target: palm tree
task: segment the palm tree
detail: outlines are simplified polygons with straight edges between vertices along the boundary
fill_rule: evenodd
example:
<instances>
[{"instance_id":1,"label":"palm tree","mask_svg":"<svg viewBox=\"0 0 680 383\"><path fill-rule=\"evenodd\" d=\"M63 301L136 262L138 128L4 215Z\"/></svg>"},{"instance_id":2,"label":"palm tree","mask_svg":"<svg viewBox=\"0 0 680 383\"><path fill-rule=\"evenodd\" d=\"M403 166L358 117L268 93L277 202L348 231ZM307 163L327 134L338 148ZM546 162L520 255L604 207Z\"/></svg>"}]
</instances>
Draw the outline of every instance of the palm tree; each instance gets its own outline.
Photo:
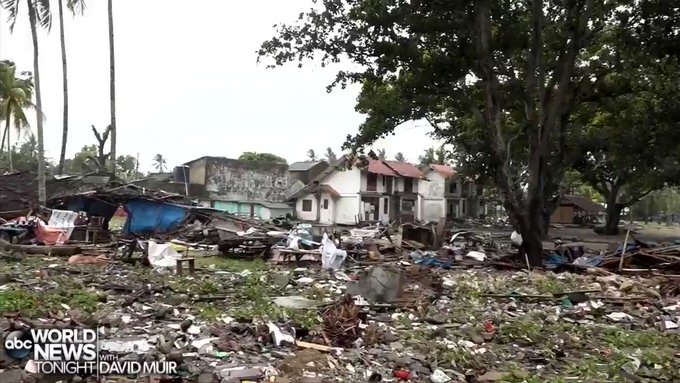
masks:
<instances>
[{"instance_id":1,"label":"palm tree","mask_svg":"<svg viewBox=\"0 0 680 383\"><path fill-rule=\"evenodd\" d=\"M425 150L424 155L420 156L419 157L419 161L421 166L427 166L435 163L436 162L435 153L435 149L433 148L429 148Z\"/></svg>"},{"instance_id":2,"label":"palm tree","mask_svg":"<svg viewBox=\"0 0 680 383\"><path fill-rule=\"evenodd\" d=\"M384 149L378 149L378 151L377 155L379 160L386 160L386 150Z\"/></svg>"},{"instance_id":3,"label":"palm tree","mask_svg":"<svg viewBox=\"0 0 680 383\"><path fill-rule=\"evenodd\" d=\"M318 159L314 150L313 149L309 149L307 152L307 155L310 161L317 161L317 159Z\"/></svg>"},{"instance_id":4,"label":"palm tree","mask_svg":"<svg viewBox=\"0 0 680 383\"><path fill-rule=\"evenodd\" d=\"M25 108L31 108L35 106L31 102L33 90L32 78L21 79L16 77L16 69L14 63L10 61L5 60L0 62L0 120L5 120L5 127L0 145L0 155L4 147L5 140L7 141L8 155L10 172L13 172L12 151L10 141L10 121L13 119L14 126L18 135L30 125L24 111Z\"/></svg>"},{"instance_id":5,"label":"palm tree","mask_svg":"<svg viewBox=\"0 0 680 383\"><path fill-rule=\"evenodd\" d=\"M427 166L433 164L446 165L450 157L449 153L443 145L438 148L429 148L425 150L424 155L419 157L419 161L422 166Z\"/></svg>"},{"instance_id":6,"label":"palm tree","mask_svg":"<svg viewBox=\"0 0 680 383\"><path fill-rule=\"evenodd\" d=\"M63 92L63 128L60 158L57 171L60 175L63 171L68 134L68 96L67 65L67 61L65 43L65 37L63 11L63 2L66 1L66 5L69 11L74 15L83 13L85 6L84 0L58 0L58 13L60 29L60 42L61 48L62 70Z\"/></svg>"},{"instance_id":7,"label":"palm tree","mask_svg":"<svg viewBox=\"0 0 680 383\"><path fill-rule=\"evenodd\" d=\"M337 160L337 156L336 155L330 147L329 146L326 150L326 154L325 155L329 163L332 164Z\"/></svg>"},{"instance_id":8,"label":"palm tree","mask_svg":"<svg viewBox=\"0 0 680 383\"><path fill-rule=\"evenodd\" d=\"M48 29L51 27L51 14L49 6L49 0L24 0L27 6L33 47L33 58L36 104L36 110L38 150L38 199L41 204L45 204L46 200L45 179L45 169L43 131L42 104L40 85L39 56L39 47L37 33L38 26ZM0 6L9 12L8 18L10 29L12 33L16 20L21 0L0 0Z\"/></svg>"},{"instance_id":9,"label":"palm tree","mask_svg":"<svg viewBox=\"0 0 680 383\"><path fill-rule=\"evenodd\" d=\"M435 160L437 164L445 165L447 164L450 157L449 153L444 146L445 145L441 145L435 152Z\"/></svg>"},{"instance_id":10,"label":"palm tree","mask_svg":"<svg viewBox=\"0 0 680 383\"><path fill-rule=\"evenodd\" d=\"M163 154L156 154L153 159L154 163L154 167L160 172L158 173L163 173L166 167L166 159L161 155Z\"/></svg>"},{"instance_id":11,"label":"palm tree","mask_svg":"<svg viewBox=\"0 0 680 383\"><path fill-rule=\"evenodd\" d=\"M115 109L115 65L114 42L113 17L112 4L112 0L108 0L108 20L109 42L110 73L110 107L111 145L111 158L116 159L117 131ZM115 176L116 165L115 167L115 161L111 161L112 165L112 172Z\"/></svg>"},{"instance_id":12,"label":"palm tree","mask_svg":"<svg viewBox=\"0 0 680 383\"><path fill-rule=\"evenodd\" d=\"M403 153L402 152L398 152L394 157L397 162L402 162L402 163L406 162L406 159Z\"/></svg>"}]
</instances>

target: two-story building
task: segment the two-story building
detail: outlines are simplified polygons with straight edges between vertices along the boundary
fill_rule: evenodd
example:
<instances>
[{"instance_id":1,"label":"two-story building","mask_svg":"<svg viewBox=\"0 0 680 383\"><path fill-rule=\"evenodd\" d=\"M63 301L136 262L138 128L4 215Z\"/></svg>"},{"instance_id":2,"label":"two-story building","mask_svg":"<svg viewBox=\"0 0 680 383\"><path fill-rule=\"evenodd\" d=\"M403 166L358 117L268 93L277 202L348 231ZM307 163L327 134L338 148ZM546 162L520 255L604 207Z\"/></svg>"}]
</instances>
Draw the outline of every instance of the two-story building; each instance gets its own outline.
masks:
<instances>
[{"instance_id":1,"label":"two-story building","mask_svg":"<svg viewBox=\"0 0 680 383\"><path fill-rule=\"evenodd\" d=\"M421 214L417 218L422 221L438 221L442 216L448 219L468 217L478 218L484 207L481 199L482 193L481 187L477 185L471 180L462 176L452 167L445 165L433 164L423 169L424 176L419 182Z\"/></svg>"},{"instance_id":2,"label":"two-story building","mask_svg":"<svg viewBox=\"0 0 680 383\"><path fill-rule=\"evenodd\" d=\"M372 159L365 166L357 163L348 163L348 158L344 156L323 171L303 188L292 195L290 199L295 202L295 214L298 219L323 223L354 224L360 221L381 221L386 223L395 220L406 223L418 218L418 182L423 176L422 172L412 164Z\"/></svg>"},{"instance_id":3,"label":"two-story building","mask_svg":"<svg viewBox=\"0 0 680 383\"><path fill-rule=\"evenodd\" d=\"M185 164L189 195L195 198L203 205L236 214L265 219L281 216L293 212L292 207L286 202L289 177L287 164L264 162L256 162L244 161L222 157L209 157L205 156L189 162Z\"/></svg>"}]
</instances>

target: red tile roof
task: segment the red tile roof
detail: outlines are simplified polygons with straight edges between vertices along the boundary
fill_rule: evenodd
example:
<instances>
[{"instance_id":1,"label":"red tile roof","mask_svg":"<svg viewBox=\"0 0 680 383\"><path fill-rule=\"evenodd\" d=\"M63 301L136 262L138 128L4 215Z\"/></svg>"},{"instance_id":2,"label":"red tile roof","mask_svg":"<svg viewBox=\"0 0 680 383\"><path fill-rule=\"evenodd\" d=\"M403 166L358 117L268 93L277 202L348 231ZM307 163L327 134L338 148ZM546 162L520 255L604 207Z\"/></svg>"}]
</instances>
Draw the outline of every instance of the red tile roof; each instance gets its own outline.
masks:
<instances>
[{"instance_id":1,"label":"red tile roof","mask_svg":"<svg viewBox=\"0 0 680 383\"><path fill-rule=\"evenodd\" d=\"M401 176L385 163L385 161L371 159L369 160L368 171L369 173L387 176L397 177Z\"/></svg>"},{"instance_id":2,"label":"red tile roof","mask_svg":"<svg viewBox=\"0 0 680 383\"><path fill-rule=\"evenodd\" d=\"M430 166L432 170L433 170L439 173L446 178L454 177L457 172L456 172L454 168L450 167L451 166L436 164L434 164Z\"/></svg>"},{"instance_id":3,"label":"red tile roof","mask_svg":"<svg viewBox=\"0 0 680 383\"><path fill-rule=\"evenodd\" d=\"M422 178L423 174L417 167L412 164L403 162L393 161L383 161L391 168L402 177L415 178Z\"/></svg>"}]
</instances>

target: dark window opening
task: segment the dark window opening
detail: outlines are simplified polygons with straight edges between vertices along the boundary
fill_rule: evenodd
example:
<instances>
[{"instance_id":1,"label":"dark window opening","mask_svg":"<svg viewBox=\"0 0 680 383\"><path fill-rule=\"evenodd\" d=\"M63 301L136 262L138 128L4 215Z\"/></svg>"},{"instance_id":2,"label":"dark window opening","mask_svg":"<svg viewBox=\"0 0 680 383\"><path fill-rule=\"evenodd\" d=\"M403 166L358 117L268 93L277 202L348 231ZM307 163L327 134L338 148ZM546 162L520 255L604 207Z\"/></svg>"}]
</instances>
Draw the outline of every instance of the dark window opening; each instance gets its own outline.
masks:
<instances>
[{"instance_id":1,"label":"dark window opening","mask_svg":"<svg viewBox=\"0 0 680 383\"><path fill-rule=\"evenodd\" d=\"M367 175L367 191L376 191L377 189L377 175L369 173Z\"/></svg>"},{"instance_id":2,"label":"dark window opening","mask_svg":"<svg viewBox=\"0 0 680 383\"><path fill-rule=\"evenodd\" d=\"M456 192L457 194L457 182L453 181L449 184L449 193L455 194Z\"/></svg>"},{"instance_id":3,"label":"dark window opening","mask_svg":"<svg viewBox=\"0 0 680 383\"><path fill-rule=\"evenodd\" d=\"M405 212L413 212L414 210L414 201L410 200L402 200L402 208L401 210Z\"/></svg>"},{"instance_id":4,"label":"dark window opening","mask_svg":"<svg viewBox=\"0 0 680 383\"><path fill-rule=\"evenodd\" d=\"M305 212L311 212L312 210L312 200L307 199L302 201L302 211Z\"/></svg>"},{"instance_id":5,"label":"dark window opening","mask_svg":"<svg viewBox=\"0 0 680 383\"><path fill-rule=\"evenodd\" d=\"M389 210L389 199L386 198L383 200L384 204L384 214L388 214Z\"/></svg>"},{"instance_id":6,"label":"dark window opening","mask_svg":"<svg viewBox=\"0 0 680 383\"><path fill-rule=\"evenodd\" d=\"M404 181L404 191L409 193L413 192L413 179L411 178L406 178Z\"/></svg>"},{"instance_id":7,"label":"dark window opening","mask_svg":"<svg viewBox=\"0 0 680 383\"><path fill-rule=\"evenodd\" d=\"M323 202L323 209L326 210L328 209L329 205L329 201L328 199L324 199Z\"/></svg>"}]
</instances>

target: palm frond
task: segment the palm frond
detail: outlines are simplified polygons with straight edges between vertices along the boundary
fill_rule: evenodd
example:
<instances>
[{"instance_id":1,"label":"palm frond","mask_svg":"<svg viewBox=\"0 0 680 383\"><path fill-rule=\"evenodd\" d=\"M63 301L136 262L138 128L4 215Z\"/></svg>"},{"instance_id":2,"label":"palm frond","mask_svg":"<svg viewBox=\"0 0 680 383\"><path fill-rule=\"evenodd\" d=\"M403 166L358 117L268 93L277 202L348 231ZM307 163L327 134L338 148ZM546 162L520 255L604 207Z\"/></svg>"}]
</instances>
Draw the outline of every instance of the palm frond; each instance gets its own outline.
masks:
<instances>
[{"instance_id":1,"label":"palm frond","mask_svg":"<svg viewBox=\"0 0 680 383\"><path fill-rule=\"evenodd\" d=\"M12 32L15 25L18 13L19 1L21 0L0 0L0 6L8 12L8 16L7 21L9 25L10 32Z\"/></svg>"},{"instance_id":2,"label":"palm frond","mask_svg":"<svg viewBox=\"0 0 680 383\"><path fill-rule=\"evenodd\" d=\"M86 8L86 5L84 0L66 0L67 9L75 16L76 15L83 15Z\"/></svg>"},{"instance_id":3,"label":"palm frond","mask_svg":"<svg viewBox=\"0 0 680 383\"><path fill-rule=\"evenodd\" d=\"M32 0L37 20L39 26L48 30L48 32L51 28L52 22L52 17L49 0Z\"/></svg>"}]
</instances>

